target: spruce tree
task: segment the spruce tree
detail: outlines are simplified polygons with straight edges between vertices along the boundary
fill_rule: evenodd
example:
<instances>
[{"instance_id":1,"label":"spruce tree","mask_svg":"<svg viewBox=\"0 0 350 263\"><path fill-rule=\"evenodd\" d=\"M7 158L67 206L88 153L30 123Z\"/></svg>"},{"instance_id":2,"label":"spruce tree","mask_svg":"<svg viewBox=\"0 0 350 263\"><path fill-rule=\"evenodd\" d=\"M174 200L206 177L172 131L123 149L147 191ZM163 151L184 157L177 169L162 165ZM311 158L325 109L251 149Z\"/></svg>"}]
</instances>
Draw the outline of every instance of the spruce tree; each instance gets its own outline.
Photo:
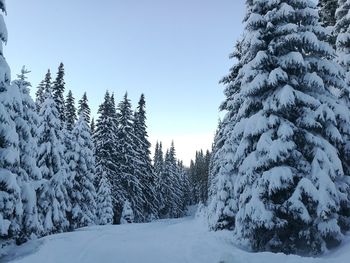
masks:
<instances>
[{"instance_id":1,"label":"spruce tree","mask_svg":"<svg viewBox=\"0 0 350 263\"><path fill-rule=\"evenodd\" d=\"M13 119L16 125L16 130L19 137L19 164L15 169L17 176L18 174L17 181L20 188L23 207L23 215L21 219L21 228L20 235L17 239L18 243L24 242L30 238L31 236L39 233L41 229L38 218L36 199L36 186L39 185L39 181L41 178L41 172L37 165L38 152L37 143L37 135L39 123L39 118L36 110L36 106L30 95L29 87L31 86L27 79L26 75L30 72L23 67L17 80L13 81L11 89L12 89L15 95L15 103L14 108L15 112Z\"/></svg>"},{"instance_id":2,"label":"spruce tree","mask_svg":"<svg viewBox=\"0 0 350 263\"><path fill-rule=\"evenodd\" d=\"M37 112L39 113L40 109L40 107L43 103L45 99L45 94L51 87L51 73L49 68L45 76L45 77L40 83L37 88L36 95L36 99L35 103L36 103Z\"/></svg>"},{"instance_id":3,"label":"spruce tree","mask_svg":"<svg viewBox=\"0 0 350 263\"><path fill-rule=\"evenodd\" d=\"M10 240L16 237L20 229L19 225L22 214L21 194L20 189L17 183L17 175L11 171L19 164L19 150L18 146L19 142L15 124L11 117L8 106L12 107L13 103L10 93L10 69L3 55L2 44L7 41L7 30L5 25L3 22L0 26L0 249ZM2 13L6 12L4 0L0 0L0 8L2 12L0 12L0 19L3 20Z\"/></svg>"},{"instance_id":4,"label":"spruce tree","mask_svg":"<svg viewBox=\"0 0 350 263\"><path fill-rule=\"evenodd\" d=\"M80 116L82 113L85 119L88 124L90 123L90 116L91 112L90 108L88 104L88 100L86 92L84 92L83 97L79 100L78 105L78 115Z\"/></svg>"},{"instance_id":5,"label":"spruce tree","mask_svg":"<svg viewBox=\"0 0 350 263\"><path fill-rule=\"evenodd\" d=\"M66 128L68 131L72 131L77 120L76 109L75 104L75 100L71 91L72 90L69 90L66 99L65 110Z\"/></svg>"},{"instance_id":6,"label":"spruce tree","mask_svg":"<svg viewBox=\"0 0 350 263\"><path fill-rule=\"evenodd\" d=\"M65 121L65 103L64 98L65 84L64 77L65 73L64 68L64 64L60 63L55 81L53 82L52 89L53 97L57 106L57 108L59 112L60 118L63 124Z\"/></svg>"},{"instance_id":7,"label":"spruce tree","mask_svg":"<svg viewBox=\"0 0 350 263\"><path fill-rule=\"evenodd\" d=\"M143 205L146 200L143 194L140 177L134 175L139 174L139 167L137 161L138 156L136 142L137 140L133 128L131 104L126 93L123 99L118 105L119 115L118 121L119 125L118 130L118 149L117 162L118 172L117 172L120 185L124 191L125 197L123 198L130 201L132 210L133 210L136 222L142 222L146 220L145 215L143 212Z\"/></svg>"},{"instance_id":8,"label":"spruce tree","mask_svg":"<svg viewBox=\"0 0 350 263\"><path fill-rule=\"evenodd\" d=\"M135 138L136 156L136 162L139 164L135 166L135 175L140 181L144 198L143 213L147 220L157 218L157 207L159 206L158 201L155 190L155 181L156 177L155 172L152 165L150 155L151 154L150 149L151 145L148 139L146 120L146 112L145 110L146 104L144 95L142 94L139 101L137 109L134 114L134 121L133 125Z\"/></svg>"},{"instance_id":9,"label":"spruce tree","mask_svg":"<svg viewBox=\"0 0 350 263\"><path fill-rule=\"evenodd\" d=\"M350 0L338 0L339 6L336 12L336 16L337 22L335 26L335 31L337 36L336 47L337 57L337 61L343 68L345 72L345 76L346 88L341 91L340 95L340 99L345 105L348 109L346 114L347 116L350 109ZM344 122L341 128L341 131L343 135L344 144L343 149L341 152L341 161L342 159L345 174L350 175L350 128L348 123ZM341 216L341 220L348 229L350 226L350 207L345 205L344 211ZM350 189L349 191L349 197L350 195Z\"/></svg>"},{"instance_id":10,"label":"spruce tree","mask_svg":"<svg viewBox=\"0 0 350 263\"><path fill-rule=\"evenodd\" d=\"M314 2L301 0L293 1L257 1L247 0L248 15L245 20L245 31L242 48L241 68L235 80L227 87L232 90L227 106L231 106L227 115L233 119L225 127L226 138L222 147L228 151L220 159L221 178L216 185L219 198L226 193L230 195L230 201L227 205L218 200L213 203L224 204L235 219L234 225L236 239L257 251L261 250L282 251L288 253L305 253L316 254L340 242L342 235L342 227L338 219L343 205L348 202L344 187L344 172L338 153L341 149L342 137L338 129L339 123L347 121L340 112L336 99L332 93L333 88L341 90L345 87L339 68L332 60L334 52L330 46L321 40L325 32L318 22L317 8ZM233 185L233 191L225 189L227 183Z\"/></svg>"},{"instance_id":11,"label":"spruce tree","mask_svg":"<svg viewBox=\"0 0 350 263\"><path fill-rule=\"evenodd\" d=\"M73 228L77 228L95 224L96 220L96 191L94 186L95 166L95 159L93 153L93 145L89 126L82 111L82 113L72 132L73 150L75 167L72 171L73 175L72 191L71 195Z\"/></svg>"},{"instance_id":12,"label":"spruce tree","mask_svg":"<svg viewBox=\"0 0 350 263\"><path fill-rule=\"evenodd\" d=\"M99 107L98 112L99 116L96 122L96 128L93 136L95 147L96 164L100 172L97 174L96 181L97 186L101 180L99 177L105 174L110 185L112 194L113 208L115 222L117 223L120 219L124 194L121 189L121 185L118 179L117 172L117 148L118 144L117 137L117 129L115 117L116 114L109 92L106 92L103 103Z\"/></svg>"},{"instance_id":13,"label":"spruce tree","mask_svg":"<svg viewBox=\"0 0 350 263\"><path fill-rule=\"evenodd\" d=\"M43 233L47 234L65 231L69 228L69 223L67 213L71 211L71 206L68 193L71 191L71 179L67 171L68 168L65 160L64 151L63 133L61 127L61 121L59 118L59 114L57 107L53 98L51 88L46 92L44 102L41 106L39 115L41 119L41 123L38 136L39 152L38 165L41 170L44 181L38 192L38 207L40 220L43 225Z\"/></svg>"},{"instance_id":14,"label":"spruce tree","mask_svg":"<svg viewBox=\"0 0 350 263\"><path fill-rule=\"evenodd\" d=\"M97 167L97 173L99 180L98 184L97 197L96 204L97 202L97 220L98 224L102 225L106 225L114 223L113 222L113 205L112 200L111 187L108 180L106 176L106 172L102 171L101 167Z\"/></svg>"}]
</instances>

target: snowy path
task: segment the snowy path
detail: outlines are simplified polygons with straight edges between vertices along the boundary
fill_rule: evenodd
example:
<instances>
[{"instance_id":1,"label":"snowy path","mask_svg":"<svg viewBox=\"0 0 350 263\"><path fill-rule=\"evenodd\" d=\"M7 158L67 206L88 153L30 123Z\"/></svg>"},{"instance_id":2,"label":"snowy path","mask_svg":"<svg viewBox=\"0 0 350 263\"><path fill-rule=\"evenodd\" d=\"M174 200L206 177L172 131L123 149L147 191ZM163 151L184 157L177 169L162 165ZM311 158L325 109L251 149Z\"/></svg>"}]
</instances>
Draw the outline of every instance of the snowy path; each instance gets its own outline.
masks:
<instances>
[{"instance_id":1,"label":"snowy path","mask_svg":"<svg viewBox=\"0 0 350 263\"><path fill-rule=\"evenodd\" d=\"M334 252L322 258L317 259L294 256L287 256L280 254L263 253L255 254L245 252L234 247L230 241L230 233L226 232L213 233L207 231L204 224L198 219L188 218L173 220L163 220L147 224L140 224L84 228L73 233L60 234L47 237L40 240L30 242L21 247L16 249L15 259L9 262L8 257L5 262L30 263L105 263L189 263L272 263L276 262L291 263L333 263L343 263L348 262L350 255L350 242Z\"/></svg>"}]
</instances>

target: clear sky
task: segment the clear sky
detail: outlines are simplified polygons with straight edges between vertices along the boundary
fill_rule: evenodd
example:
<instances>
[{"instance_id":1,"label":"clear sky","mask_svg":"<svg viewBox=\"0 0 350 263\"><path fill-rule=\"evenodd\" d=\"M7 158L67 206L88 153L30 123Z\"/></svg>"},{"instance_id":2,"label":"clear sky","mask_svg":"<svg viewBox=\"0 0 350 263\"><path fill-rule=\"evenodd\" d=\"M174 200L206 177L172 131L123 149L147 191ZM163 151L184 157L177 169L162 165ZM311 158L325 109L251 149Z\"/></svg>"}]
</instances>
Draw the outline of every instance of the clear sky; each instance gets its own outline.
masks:
<instances>
[{"instance_id":1,"label":"clear sky","mask_svg":"<svg viewBox=\"0 0 350 263\"><path fill-rule=\"evenodd\" d=\"M232 64L228 57L242 31L242 21L244 14L244 0L105 0L101 1L85 0L7 0L7 15L5 19L9 33L9 41L4 50L4 54L12 70L13 78L24 64L32 71L28 79L32 82L34 94L37 85L43 78L49 67L55 75L60 61L65 63L67 89L71 89L77 101L86 90L94 116L107 88L116 95L116 101L120 100L127 90L135 108L141 92L145 94L147 106L148 130L152 144L158 139L168 146L173 138L177 151L177 156L188 164L196 150L210 148L219 117L218 107L223 99L223 87L217 83L228 71Z\"/></svg>"}]
</instances>

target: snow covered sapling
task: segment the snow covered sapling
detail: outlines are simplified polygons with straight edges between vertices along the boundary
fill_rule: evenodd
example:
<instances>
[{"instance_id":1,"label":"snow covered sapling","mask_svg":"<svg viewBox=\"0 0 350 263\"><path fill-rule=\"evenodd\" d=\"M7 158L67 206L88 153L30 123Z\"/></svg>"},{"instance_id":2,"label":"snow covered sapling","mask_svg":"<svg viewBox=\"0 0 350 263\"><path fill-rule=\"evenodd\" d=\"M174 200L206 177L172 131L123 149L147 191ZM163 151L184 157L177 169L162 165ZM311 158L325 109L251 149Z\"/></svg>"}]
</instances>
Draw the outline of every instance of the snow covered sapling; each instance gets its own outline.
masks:
<instances>
[{"instance_id":1,"label":"snow covered sapling","mask_svg":"<svg viewBox=\"0 0 350 263\"><path fill-rule=\"evenodd\" d=\"M124 203L122 212L121 221L120 223L123 224L133 223L134 221L134 214L132 209L131 206L130 202L126 200Z\"/></svg>"},{"instance_id":2,"label":"snow covered sapling","mask_svg":"<svg viewBox=\"0 0 350 263\"><path fill-rule=\"evenodd\" d=\"M97 168L97 178L99 178L97 197L96 204L97 202L97 220L98 224L103 225L112 224L113 222L113 206L112 201L111 188L106 175L106 172L103 171L101 166L100 166L98 167Z\"/></svg>"}]
</instances>

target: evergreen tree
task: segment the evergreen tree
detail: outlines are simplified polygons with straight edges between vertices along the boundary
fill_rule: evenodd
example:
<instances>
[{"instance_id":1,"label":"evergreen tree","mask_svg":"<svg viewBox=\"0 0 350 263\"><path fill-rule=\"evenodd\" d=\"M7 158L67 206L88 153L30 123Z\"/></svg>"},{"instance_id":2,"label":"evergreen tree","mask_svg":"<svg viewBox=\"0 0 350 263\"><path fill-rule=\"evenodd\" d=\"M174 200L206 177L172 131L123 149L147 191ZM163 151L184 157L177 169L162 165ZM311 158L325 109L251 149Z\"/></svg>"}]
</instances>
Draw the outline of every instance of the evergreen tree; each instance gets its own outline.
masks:
<instances>
[{"instance_id":1,"label":"evergreen tree","mask_svg":"<svg viewBox=\"0 0 350 263\"><path fill-rule=\"evenodd\" d=\"M116 156L118 143L117 140L117 129L115 117L115 107L113 110L113 105L110 94L106 92L103 103L99 106L98 113L99 115L97 120L93 140L94 138L95 149L96 163L100 170L96 179L97 185L102 179L98 177L105 173L111 188L113 205L114 219L115 223L119 222L120 219L124 194L121 189L117 174L117 160Z\"/></svg>"},{"instance_id":2,"label":"evergreen tree","mask_svg":"<svg viewBox=\"0 0 350 263\"><path fill-rule=\"evenodd\" d=\"M3 55L2 44L7 41L7 30L5 25L3 22L0 26L0 249L5 245L7 241L17 236L20 229L19 224L22 213L21 194L20 189L17 183L17 175L11 171L18 165L19 159L19 150L18 146L19 142L15 124L11 117L11 112L9 112L8 106L12 106L10 91L10 69ZM0 0L0 9L5 13L5 4L3 0ZM2 13L0 11L0 19L3 20Z\"/></svg>"},{"instance_id":3,"label":"evergreen tree","mask_svg":"<svg viewBox=\"0 0 350 263\"><path fill-rule=\"evenodd\" d=\"M146 220L143 211L143 205L146 200L143 194L140 178L136 175L139 171L137 156L138 156L136 142L136 138L133 127L131 104L126 93L124 99L118 104L119 115L118 121L119 125L118 130L118 150L117 161L119 183L122 188L125 195L124 198L130 201L131 207L134 213L136 223L137 222L142 222Z\"/></svg>"},{"instance_id":4,"label":"evergreen tree","mask_svg":"<svg viewBox=\"0 0 350 263\"><path fill-rule=\"evenodd\" d=\"M40 112L40 108L43 103L45 99L45 94L51 87L51 73L49 68L45 76L44 80L42 80L37 88L36 95L36 101L35 101L38 114Z\"/></svg>"},{"instance_id":5,"label":"evergreen tree","mask_svg":"<svg viewBox=\"0 0 350 263\"><path fill-rule=\"evenodd\" d=\"M21 228L20 235L17 240L18 243L24 242L30 238L31 236L39 233L41 229L38 218L36 199L36 185L39 185L39 181L41 178L41 174L40 170L37 166L38 151L37 144L37 132L39 124L39 118L36 111L36 106L30 95L30 83L26 80L26 76L29 72L23 67L20 75L18 75L18 79L13 82L11 89L13 90L15 99L14 108L15 112L13 119L16 125L16 130L19 137L19 164L15 169L17 176L18 174L17 181L20 188L23 207L23 215L21 219Z\"/></svg>"},{"instance_id":6,"label":"evergreen tree","mask_svg":"<svg viewBox=\"0 0 350 263\"><path fill-rule=\"evenodd\" d=\"M94 186L95 164L95 159L93 153L93 145L90 130L82 111L82 113L72 132L73 148L74 149L73 154L75 157L74 163L75 163L73 172L72 199L71 201L72 205L72 215L73 227L76 228L92 225L96 222L96 191Z\"/></svg>"},{"instance_id":7,"label":"evergreen tree","mask_svg":"<svg viewBox=\"0 0 350 263\"><path fill-rule=\"evenodd\" d=\"M164 159L162 147L162 142L158 142L158 140L155 147L155 152L153 161L154 167L155 172L158 177L161 173L164 165Z\"/></svg>"},{"instance_id":8,"label":"evergreen tree","mask_svg":"<svg viewBox=\"0 0 350 263\"><path fill-rule=\"evenodd\" d=\"M134 124L133 122L135 139L136 155L136 162L139 164L135 166L135 175L140 181L142 187L142 191L144 198L143 210L143 214L146 218L146 220L157 218L157 207L159 206L158 201L155 190L155 180L156 176L151 162L150 153L151 155L150 149L151 145L148 139L147 129L146 122L145 99L143 93L140 98L137 109L134 114Z\"/></svg>"},{"instance_id":9,"label":"evergreen tree","mask_svg":"<svg viewBox=\"0 0 350 263\"><path fill-rule=\"evenodd\" d=\"M56 105L53 99L51 89L46 92L44 103L41 105L41 109L39 115L41 118L41 124L39 127L39 152L38 165L41 170L44 181L38 192L38 203L39 217L43 226L44 234L48 234L67 230L69 226L68 218L66 213L71 211L71 206L68 194L72 188L71 184L71 180L67 172L68 168L65 159L64 152L63 133L61 127L61 122L59 118L59 113Z\"/></svg>"},{"instance_id":10,"label":"evergreen tree","mask_svg":"<svg viewBox=\"0 0 350 263\"><path fill-rule=\"evenodd\" d=\"M227 153L222 155L220 168L222 172L216 186L217 198L228 193L232 201L224 206L233 212L236 239L250 245L253 250L265 250L316 254L340 242L342 235L342 225L338 218L344 204L348 202L344 186L344 176L342 163L337 153L341 150L342 138L338 128L339 123L346 121L332 92L333 88L341 90L345 87L339 68L332 60L333 50L328 44L320 40L326 32L319 26L316 5L311 1L298 0L294 1L247 1L248 14L245 20L245 34L242 46L241 68L235 80L227 87L232 90L228 99L230 123L225 124L226 138L222 147ZM233 185L233 191L226 189L228 183ZM213 203L223 203L219 200Z\"/></svg>"},{"instance_id":11,"label":"evergreen tree","mask_svg":"<svg viewBox=\"0 0 350 263\"><path fill-rule=\"evenodd\" d=\"M338 56L337 61L343 68L345 72L345 76L346 88L341 91L340 95L340 99L348 109L346 113L347 116L350 109L350 0L338 0L339 6L336 12L336 16L337 22L335 26L335 32L337 36L336 47L336 51ZM341 126L341 131L343 135L344 145L343 149L341 152L341 161L342 159L345 174L350 175L350 128L348 123L344 122ZM345 205L344 212L341 216L341 221L343 221L345 226L349 228L350 224L349 217L350 219L350 208ZM349 191L349 197L350 195L350 189Z\"/></svg>"},{"instance_id":12,"label":"evergreen tree","mask_svg":"<svg viewBox=\"0 0 350 263\"><path fill-rule=\"evenodd\" d=\"M172 142L170 149L166 151L164 165L162 169L162 173L158 176L157 181L157 186L156 188L160 195L160 209L159 213L161 218L175 218L183 216L184 210L182 199L183 198L182 185L180 173L177 163L174 143Z\"/></svg>"},{"instance_id":13,"label":"evergreen tree","mask_svg":"<svg viewBox=\"0 0 350 263\"><path fill-rule=\"evenodd\" d=\"M121 219L121 224L126 224L133 223L134 221L134 214L129 201L125 201L123 207Z\"/></svg>"},{"instance_id":14,"label":"evergreen tree","mask_svg":"<svg viewBox=\"0 0 350 263\"><path fill-rule=\"evenodd\" d=\"M99 224L102 225L112 224L113 222L113 207L111 193L111 188L105 172L100 169L98 166L97 170L97 174L100 175L96 178L100 178L100 180L98 184L97 199L97 219Z\"/></svg>"},{"instance_id":15,"label":"evergreen tree","mask_svg":"<svg viewBox=\"0 0 350 263\"><path fill-rule=\"evenodd\" d=\"M62 122L63 124L65 121L65 114L66 114L65 110L65 106L64 95L65 87L64 74L65 76L64 68L64 64L62 63L61 62L58 68L57 76L54 82L53 81L52 89L53 97L57 106L58 111Z\"/></svg>"},{"instance_id":16,"label":"evergreen tree","mask_svg":"<svg viewBox=\"0 0 350 263\"><path fill-rule=\"evenodd\" d=\"M65 107L66 115L65 117L66 121L66 127L68 131L72 131L77 120L76 109L75 104L75 100L71 91L72 90L69 90L66 99L66 103Z\"/></svg>"},{"instance_id":17,"label":"evergreen tree","mask_svg":"<svg viewBox=\"0 0 350 263\"><path fill-rule=\"evenodd\" d=\"M91 112L90 108L88 104L88 100L86 92L84 92L83 97L79 100L78 113L79 117L82 113L85 119L88 124L90 123L90 116Z\"/></svg>"}]
</instances>

